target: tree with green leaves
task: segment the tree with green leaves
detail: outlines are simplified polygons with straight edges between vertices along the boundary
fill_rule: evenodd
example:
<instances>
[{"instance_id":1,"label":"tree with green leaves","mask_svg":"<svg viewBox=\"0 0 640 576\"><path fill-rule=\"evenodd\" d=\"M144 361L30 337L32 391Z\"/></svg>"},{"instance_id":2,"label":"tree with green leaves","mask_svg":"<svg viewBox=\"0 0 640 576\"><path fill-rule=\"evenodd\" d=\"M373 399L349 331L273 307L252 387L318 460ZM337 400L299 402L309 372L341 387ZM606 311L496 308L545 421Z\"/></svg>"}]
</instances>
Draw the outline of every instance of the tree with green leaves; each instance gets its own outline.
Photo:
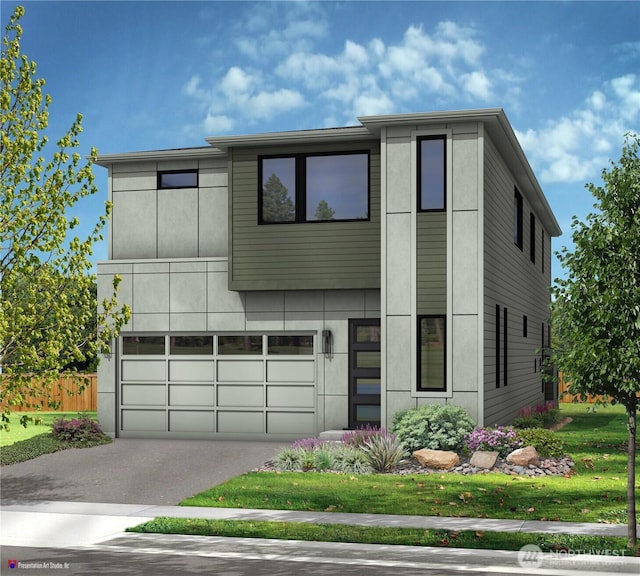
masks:
<instances>
[{"instance_id":1,"label":"tree with green leaves","mask_svg":"<svg viewBox=\"0 0 640 576\"><path fill-rule=\"evenodd\" d=\"M335 215L335 211L329 206L326 200L321 200L316 208L315 213L315 220L333 220Z\"/></svg>"},{"instance_id":2,"label":"tree with green leaves","mask_svg":"<svg viewBox=\"0 0 640 576\"><path fill-rule=\"evenodd\" d=\"M262 217L264 222L295 222L295 207L287 189L276 174L272 174L263 185L262 196Z\"/></svg>"},{"instance_id":3,"label":"tree with green leaves","mask_svg":"<svg viewBox=\"0 0 640 576\"><path fill-rule=\"evenodd\" d=\"M585 401L588 395L603 395L606 402L624 404L628 422L628 472L627 485L628 543L631 548L637 545L636 522L635 475L636 427L640 388L640 160L638 156L640 141L638 135L628 135L619 161L601 172L604 186L586 185L596 200L594 212L587 215L585 223L574 217L572 223L574 250L563 248L558 256L566 272L566 278L556 279L554 306L554 329L563 348L554 352L553 360L570 384L567 391Z\"/></svg>"},{"instance_id":4,"label":"tree with green leaves","mask_svg":"<svg viewBox=\"0 0 640 576\"><path fill-rule=\"evenodd\" d=\"M17 7L6 28L2 41L0 72L0 365L0 399L3 426L7 425L11 407L20 406L36 409L49 401L52 386L58 379L63 368L108 350L109 345L129 316L128 307L119 307L115 296L119 279L115 278L113 296L100 302L100 311L96 310L95 281L90 260L93 245L102 238L102 231L110 211L109 204L88 237L81 239L75 234L80 220L67 214L80 200L97 192L91 165L98 152L92 148L90 159L84 163L78 151L82 118L79 114L68 131L59 139L48 161L43 156L50 151L47 136L42 133L48 128L50 96L43 94L44 79L36 78L36 64L21 53L20 42L23 30L18 21L24 14L24 7ZM83 387L82 377L78 375L78 391Z\"/></svg>"}]
</instances>

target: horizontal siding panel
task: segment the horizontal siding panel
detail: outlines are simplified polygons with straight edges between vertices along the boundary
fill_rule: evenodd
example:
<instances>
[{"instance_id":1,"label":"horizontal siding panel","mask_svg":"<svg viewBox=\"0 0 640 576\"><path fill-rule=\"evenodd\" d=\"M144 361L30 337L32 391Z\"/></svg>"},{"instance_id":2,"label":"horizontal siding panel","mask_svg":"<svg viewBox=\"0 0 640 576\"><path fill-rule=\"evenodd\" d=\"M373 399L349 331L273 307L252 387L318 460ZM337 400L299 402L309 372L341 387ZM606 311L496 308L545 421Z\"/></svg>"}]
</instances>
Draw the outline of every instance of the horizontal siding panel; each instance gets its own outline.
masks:
<instances>
[{"instance_id":1,"label":"horizontal siding panel","mask_svg":"<svg viewBox=\"0 0 640 576\"><path fill-rule=\"evenodd\" d=\"M416 280L416 308L418 314L446 314L446 292L447 288L446 279L447 270L446 255L446 213L419 213L417 217L416 240L417 259Z\"/></svg>"},{"instance_id":2,"label":"horizontal siding panel","mask_svg":"<svg viewBox=\"0 0 640 576\"><path fill-rule=\"evenodd\" d=\"M232 193L230 283L231 289L274 289L313 288L313 282L319 282L316 287L365 287L378 288L380 283L380 157L378 141L361 142L325 143L318 145L282 146L236 150L232 151ZM342 152L369 149L370 155L370 221L306 223L283 225L258 225L258 156L276 154Z\"/></svg>"},{"instance_id":3,"label":"horizontal siding panel","mask_svg":"<svg viewBox=\"0 0 640 576\"><path fill-rule=\"evenodd\" d=\"M536 263L531 263L529 255L529 215L532 210L523 193L523 251L513 243L513 198L515 181L490 139L485 136L485 181L484 269L485 359L484 365L485 395L485 425L510 422L517 415L521 407L536 405L543 400L541 376L537 363L541 344L541 323L547 326L549 315L549 276L542 273L542 260L539 228L537 232ZM496 304L500 306L500 388L496 387L495 329ZM508 311L508 385L504 388L504 347L503 316L505 306ZM547 234L544 258L547 271L550 263L550 247ZM523 336L523 315L527 315L528 337ZM537 227L540 219L536 218Z\"/></svg>"}]
</instances>

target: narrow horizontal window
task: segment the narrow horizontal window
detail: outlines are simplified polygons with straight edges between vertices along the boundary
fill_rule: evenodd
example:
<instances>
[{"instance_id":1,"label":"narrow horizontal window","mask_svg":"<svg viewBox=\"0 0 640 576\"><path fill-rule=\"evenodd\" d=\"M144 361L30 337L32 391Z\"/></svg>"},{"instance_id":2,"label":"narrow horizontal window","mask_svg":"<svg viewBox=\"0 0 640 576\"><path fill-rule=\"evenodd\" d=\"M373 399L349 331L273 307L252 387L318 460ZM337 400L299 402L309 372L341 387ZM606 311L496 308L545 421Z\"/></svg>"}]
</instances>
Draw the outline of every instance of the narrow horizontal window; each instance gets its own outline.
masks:
<instances>
[{"instance_id":1,"label":"narrow horizontal window","mask_svg":"<svg viewBox=\"0 0 640 576\"><path fill-rule=\"evenodd\" d=\"M223 335L225 336L218 336L218 355L261 355L263 351L262 336L258 335L232 336Z\"/></svg>"},{"instance_id":2,"label":"narrow horizontal window","mask_svg":"<svg viewBox=\"0 0 640 576\"><path fill-rule=\"evenodd\" d=\"M369 152L346 152L337 154L300 154L281 157L259 157L259 222L263 224L305 222L369 220Z\"/></svg>"},{"instance_id":3,"label":"narrow horizontal window","mask_svg":"<svg viewBox=\"0 0 640 576\"><path fill-rule=\"evenodd\" d=\"M213 355L213 336L170 336L170 355Z\"/></svg>"},{"instance_id":4,"label":"narrow horizontal window","mask_svg":"<svg viewBox=\"0 0 640 576\"><path fill-rule=\"evenodd\" d=\"M198 170L188 170L186 171L164 171L158 172L158 189L184 188L198 188Z\"/></svg>"},{"instance_id":5,"label":"narrow horizontal window","mask_svg":"<svg viewBox=\"0 0 640 576\"><path fill-rule=\"evenodd\" d=\"M273 355L313 355L313 336L309 335L283 335L281 336L268 336L268 354Z\"/></svg>"},{"instance_id":6,"label":"narrow horizontal window","mask_svg":"<svg viewBox=\"0 0 640 576\"><path fill-rule=\"evenodd\" d=\"M418 376L417 391L446 391L446 316L420 316L418 320Z\"/></svg>"},{"instance_id":7,"label":"narrow horizontal window","mask_svg":"<svg viewBox=\"0 0 640 576\"><path fill-rule=\"evenodd\" d=\"M418 185L419 211L446 210L446 170L446 139L443 135L434 137L424 137L418 139Z\"/></svg>"},{"instance_id":8,"label":"narrow horizontal window","mask_svg":"<svg viewBox=\"0 0 640 576\"><path fill-rule=\"evenodd\" d=\"M123 336L123 355L165 355L165 336Z\"/></svg>"}]
</instances>

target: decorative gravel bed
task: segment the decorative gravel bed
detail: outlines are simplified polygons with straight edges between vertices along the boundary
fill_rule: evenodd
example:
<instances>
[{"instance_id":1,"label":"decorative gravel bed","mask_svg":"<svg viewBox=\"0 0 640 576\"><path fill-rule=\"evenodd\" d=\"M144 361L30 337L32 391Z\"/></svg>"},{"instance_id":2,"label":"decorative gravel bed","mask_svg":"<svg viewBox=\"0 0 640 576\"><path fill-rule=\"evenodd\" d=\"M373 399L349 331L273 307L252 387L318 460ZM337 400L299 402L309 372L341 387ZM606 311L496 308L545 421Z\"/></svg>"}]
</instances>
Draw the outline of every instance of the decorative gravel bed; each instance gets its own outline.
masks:
<instances>
[{"instance_id":1,"label":"decorative gravel bed","mask_svg":"<svg viewBox=\"0 0 640 576\"><path fill-rule=\"evenodd\" d=\"M466 475L477 474L500 473L516 476L541 477L548 476L571 476L575 462L568 456L560 458L541 458L539 466L531 465L527 467L513 465L499 459L494 467L490 469L484 469L469 465L469 458L461 459L461 464L453 468L446 470L431 469L421 466L413 457L405 461L391 473L400 475L417 474L435 474L450 473ZM269 461L253 471L270 472L275 472L279 470L273 461Z\"/></svg>"},{"instance_id":2,"label":"decorative gravel bed","mask_svg":"<svg viewBox=\"0 0 640 576\"><path fill-rule=\"evenodd\" d=\"M453 473L466 475L477 474L500 473L517 476L528 476L532 477L553 476L566 476L571 474L575 463L570 457L566 456L561 458L552 458L540 459L539 466L531 465L527 467L513 465L499 459L494 467L490 469L484 469L470 465L468 459L462 459L461 464L453 468L446 470L439 470L426 468L420 465L416 460L412 458L404 463L394 472L400 474L426 474Z\"/></svg>"}]
</instances>

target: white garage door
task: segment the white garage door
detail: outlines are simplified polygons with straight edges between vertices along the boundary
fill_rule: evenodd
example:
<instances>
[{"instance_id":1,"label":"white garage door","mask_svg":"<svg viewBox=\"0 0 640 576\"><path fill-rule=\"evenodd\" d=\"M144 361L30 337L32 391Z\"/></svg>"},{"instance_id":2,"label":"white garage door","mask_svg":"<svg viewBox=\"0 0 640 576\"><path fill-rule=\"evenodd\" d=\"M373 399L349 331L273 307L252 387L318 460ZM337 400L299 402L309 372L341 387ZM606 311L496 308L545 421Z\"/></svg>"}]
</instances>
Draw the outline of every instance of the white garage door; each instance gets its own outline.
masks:
<instances>
[{"instance_id":1,"label":"white garage door","mask_svg":"<svg viewBox=\"0 0 640 576\"><path fill-rule=\"evenodd\" d=\"M207 437L225 436L237 438L248 437L295 437L310 436L315 433L316 366L315 359L315 338L313 334L284 333L280 334L128 335L121 337L119 385L119 435L123 437Z\"/></svg>"}]
</instances>

